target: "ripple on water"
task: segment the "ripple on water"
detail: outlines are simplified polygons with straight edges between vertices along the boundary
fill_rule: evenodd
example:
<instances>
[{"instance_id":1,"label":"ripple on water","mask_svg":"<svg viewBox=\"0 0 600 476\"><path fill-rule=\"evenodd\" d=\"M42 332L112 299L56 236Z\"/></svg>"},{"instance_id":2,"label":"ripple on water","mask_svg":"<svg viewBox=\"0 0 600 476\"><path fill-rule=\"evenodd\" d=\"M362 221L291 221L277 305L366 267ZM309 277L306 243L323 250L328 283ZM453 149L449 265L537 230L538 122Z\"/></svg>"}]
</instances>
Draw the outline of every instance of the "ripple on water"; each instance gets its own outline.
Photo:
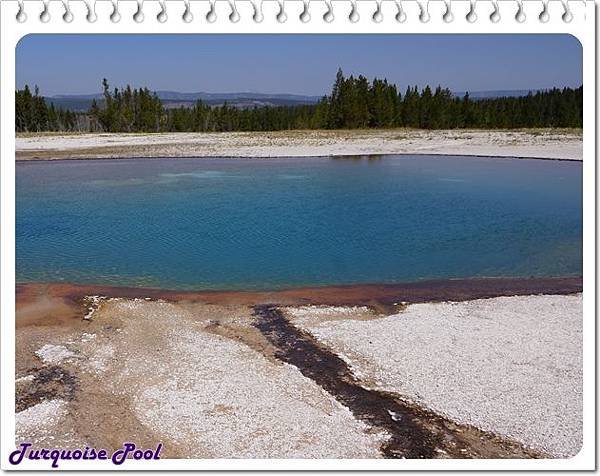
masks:
<instances>
[{"instance_id":1,"label":"ripple on water","mask_svg":"<svg viewBox=\"0 0 600 476\"><path fill-rule=\"evenodd\" d=\"M582 164L574 162L422 156L387 157L379 159L335 160L324 158L264 159L192 159L118 160L17 164L17 280L62 280L134 285L144 280L159 286L178 288L210 287L223 289L409 281L448 277L582 275Z\"/></svg>"}]
</instances>

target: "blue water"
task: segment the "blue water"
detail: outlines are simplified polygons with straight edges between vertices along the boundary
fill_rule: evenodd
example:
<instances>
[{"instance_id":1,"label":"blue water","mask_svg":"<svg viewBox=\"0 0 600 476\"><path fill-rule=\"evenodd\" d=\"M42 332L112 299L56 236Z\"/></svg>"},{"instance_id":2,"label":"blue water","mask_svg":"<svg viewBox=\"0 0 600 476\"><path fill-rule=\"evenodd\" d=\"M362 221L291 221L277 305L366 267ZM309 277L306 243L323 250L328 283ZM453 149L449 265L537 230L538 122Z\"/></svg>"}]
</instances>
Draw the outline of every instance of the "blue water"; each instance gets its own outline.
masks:
<instances>
[{"instance_id":1,"label":"blue water","mask_svg":"<svg viewBox=\"0 0 600 476\"><path fill-rule=\"evenodd\" d=\"M192 289L264 289L311 285L400 282L449 277L582 275L582 164L578 162L427 156L386 156L381 158L192 159L118 160L17 163L17 281L54 281Z\"/></svg>"}]
</instances>

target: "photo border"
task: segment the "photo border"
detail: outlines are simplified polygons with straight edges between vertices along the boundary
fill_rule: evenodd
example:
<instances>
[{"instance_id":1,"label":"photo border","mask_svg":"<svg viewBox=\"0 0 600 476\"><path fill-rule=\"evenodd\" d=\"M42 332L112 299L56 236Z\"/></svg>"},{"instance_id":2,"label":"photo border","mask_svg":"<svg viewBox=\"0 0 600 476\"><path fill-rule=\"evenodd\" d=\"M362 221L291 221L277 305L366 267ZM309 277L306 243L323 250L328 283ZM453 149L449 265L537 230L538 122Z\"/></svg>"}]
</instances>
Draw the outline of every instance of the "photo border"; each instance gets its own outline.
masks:
<instances>
[{"instance_id":1,"label":"photo border","mask_svg":"<svg viewBox=\"0 0 600 476\"><path fill-rule=\"evenodd\" d=\"M190 23L182 22L183 2L167 1L168 21L160 24L156 18L161 6L156 0L144 1L145 22L139 24L132 19L138 4L133 0L119 0L120 23L111 23L112 2L103 0L96 1L97 22L89 23L86 19L86 4L79 0L70 0L70 6L75 19L70 23L63 22L62 2L54 0L49 3L50 21L44 24L38 18L43 6L40 0L24 2L28 20L20 24L14 19L20 7L16 0L1 0L0 5L0 101L2 105L0 119L0 195L1 217L0 263L1 367L1 427L0 467L5 470L50 470L49 462L26 461L15 467L8 464L8 454L14 450L15 422L15 131L14 123L15 75L15 48L20 39L29 34L43 33L100 34L132 33L139 34L349 34L456 34L565 33L575 36L582 46L584 98L583 149L583 310L583 447L577 455L569 459L517 460L479 459L475 460L313 459L162 459L158 461L127 461L121 466L99 461L62 461L59 469L68 470L381 470L556 470L595 469L595 295L596 288L595 267L596 260L595 239L596 218L595 191L595 3L591 1L569 2L574 17L570 23L563 23L561 1L551 1L549 5L550 20L545 24L538 20L542 2L523 1L526 22L516 22L517 1L499 2L501 21L494 23L488 18L493 9L491 1L478 0L478 20L471 24L465 18L470 8L470 1L452 0L453 23L444 23L445 2L440 0L429 1L430 22L423 23L419 20L420 2L403 2L408 20L400 25L394 18L397 9L393 1L383 1L383 21L376 23L370 18L376 7L376 1L360 0L356 6L361 19L353 24L347 19L353 4L349 1L333 1L335 20L327 24L321 17L328 10L323 0L312 0L310 5L311 21L305 24L298 18L304 7L301 0L285 0L287 23L278 23L279 3L273 0L263 1L264 22L257 24L252 20L253 6L250 0L236 0L236 6L241 18L236 24L229 20L230 4L224 0L216 1L217 22L210 23L204 18L209 6L209 1L190 1L195 19Z\"/></svg>"}]
</instances>

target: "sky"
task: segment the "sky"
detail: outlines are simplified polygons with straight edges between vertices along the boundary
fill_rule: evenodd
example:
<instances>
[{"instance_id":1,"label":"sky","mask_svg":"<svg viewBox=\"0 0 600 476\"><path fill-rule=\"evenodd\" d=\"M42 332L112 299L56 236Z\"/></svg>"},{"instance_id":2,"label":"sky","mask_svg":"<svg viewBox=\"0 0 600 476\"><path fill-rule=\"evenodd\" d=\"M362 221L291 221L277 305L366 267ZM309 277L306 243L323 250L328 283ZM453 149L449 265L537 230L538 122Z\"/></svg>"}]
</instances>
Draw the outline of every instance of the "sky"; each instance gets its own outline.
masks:
<instances>
[{"instance_id":1,"label":"sky","mask_svg":"<svg viewBox=\"0 0 600 476\"><path fill-rule=\"evenodd\" d=\"M338 67L343 68L345 74L362 74L370 78L383 76L403 89L408 85L441 85L455 91L542 89L553 87L579 87L582 83L582 62L581 47L576 38L566 35L236 35L28 35L17 46L17 87L38 85L42 95L98 93L101 89L101 81L105 76L112 86L146 86L152 90L167 90L183 92L250 92L322 95L329 92Z\"/></svg>"}]
</instances>

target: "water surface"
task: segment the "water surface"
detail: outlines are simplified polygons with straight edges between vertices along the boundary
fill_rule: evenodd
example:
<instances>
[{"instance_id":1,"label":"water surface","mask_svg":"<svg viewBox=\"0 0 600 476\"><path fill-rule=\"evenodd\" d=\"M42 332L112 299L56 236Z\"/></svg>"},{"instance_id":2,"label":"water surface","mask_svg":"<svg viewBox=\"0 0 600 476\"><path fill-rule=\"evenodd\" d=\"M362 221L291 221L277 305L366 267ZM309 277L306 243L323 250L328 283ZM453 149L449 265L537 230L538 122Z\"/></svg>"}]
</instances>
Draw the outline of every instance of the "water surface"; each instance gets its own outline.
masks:
<instances>
[{"instance_id":1,"label":"water surface","mask_svg":"<svg viewBox=\"0 0 600 476\"><path fill-rule=\"evenodd\" d=\"M58 281L187 289L265 289L312 285L401 282L435 278L498 276L569 276L582 274L582 166L581 162L488 158L424 156L386 156L378 158L193 159L101 160L17 163L17 281Z\"/></svg>"}]
</instances>

